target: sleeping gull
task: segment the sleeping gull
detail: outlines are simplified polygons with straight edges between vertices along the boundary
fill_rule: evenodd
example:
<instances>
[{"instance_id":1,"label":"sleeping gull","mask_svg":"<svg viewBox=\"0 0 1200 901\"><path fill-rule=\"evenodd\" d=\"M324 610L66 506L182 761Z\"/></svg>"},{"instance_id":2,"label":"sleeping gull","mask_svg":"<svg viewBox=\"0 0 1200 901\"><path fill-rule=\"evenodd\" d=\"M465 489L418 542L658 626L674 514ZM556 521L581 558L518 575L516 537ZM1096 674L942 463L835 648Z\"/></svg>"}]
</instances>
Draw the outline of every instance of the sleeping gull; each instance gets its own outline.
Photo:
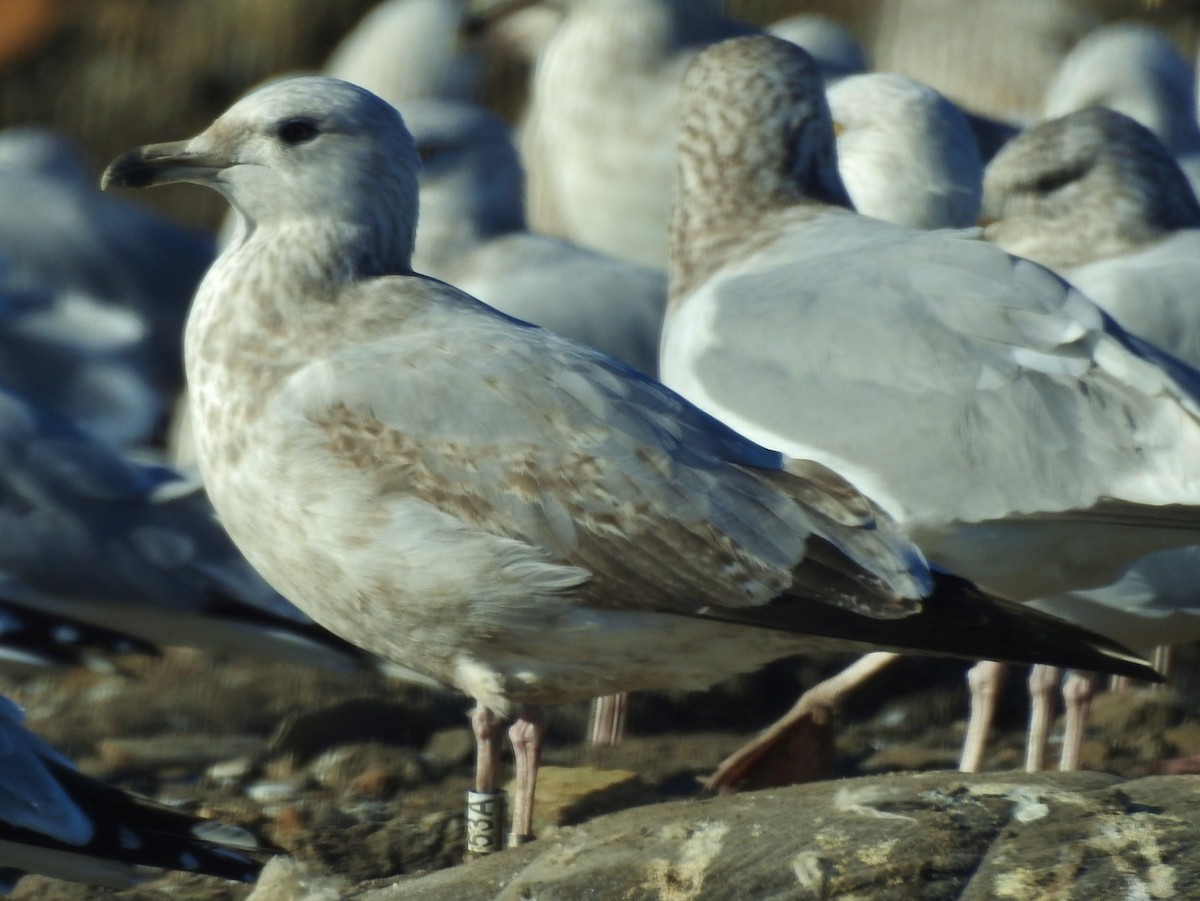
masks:
<instances>
[{"instance_id":1,"label":"sleeping gull","mask_svg":"<svg viewBox=\"0 0 1200 901\"><path fill-rule=\"evenodd\" d=\"M991 591L1022 601L1108 584L1132 561L1157 549L1191 544L1200 533L1200 375L1124 332L1084 297L1040 266L1008 255L971 232L913 230L852 213L837 170L832 123L817 70L802 49L763 36L729 41L701 53L685 77L677 202L672 230L671 284L660 371L664 382L744 434L793 456L818 460L846 476L897 518L932 561L967 575ZM736 779L736 767L722 771L717 782Z\"/></svg>"},{"instance_id":2,"label":"sleeping gull","mask_svg":"<svg viewBox=\"0 0 1200 901\"><path fill-rule=\"evenodd\" d=\"M916 228L964 227L975 224L981 202L983 166L975 139L964 113L934 89L902 76L882 73L868 73L844 78L828 88L827 94L837 136L838 170L857 212Z\"/></svg>"},{"instance_id":3,"label":"sleeping gull","mask_svg":"<svg viewBox=\"0 0 1200 901\"><path fill-rule=\"evenodd\" d=\"M1062 62L1046 90L1042 112L1043 117L1056 117L1091 106L1103 105L1129 116L1153 131L1180 163L1194 187L1200 182L1200 126L1195 118L1196 102L1194 73L1167 35L1149 25L1121 22L1095 30L1076 45Z\"/></svg>"},{"instance_id":4,"label":"sleeping gull","mask_svg":"<svg viewBox=\"0 0 1200 901\"><path fill-rule=\"evenodd\" d=\"M413 141L396 110L361 88L325 76L279 81L248 95L192 140L133 149L109 165L104 183L138 187L186 180L220 190L245 219L244 240L223 251L198 290L185 341L201 471L217 512L246 556L276 588L341 636L473 696L479 766L471 810L492 814L501 718L517 715L510 734L518 765L513 837L528 837L543 729L535 707L629 690L700 687L799 651L869 644L1018 659L1074 658L1083 666L1144 674L1150 671L1116 646L1016 605L991 599L955 577L929 570L919 552L873 503L823 465L784 458L741 437L658 383L591 349L507 317L442 282L412 273L419 161ZM500 830L491 818L469 837L469 848L491 851Z\"/></svg>"},{"instance_id":5,"label":"sleeping gull","mask_svg":"<svg viewBox=\"0 0 1200 901\"><path fill-rule=\"evenodd\" d=\"M254 882L262 864L243 852L268 850L247 829L196 817L112 787L77 771L71 762L24 726L22 710L8 698L0 696L0 860L0 891L9 892L20 877L31 871L58 878L117 888L128 887L163 869L204 873L236 881Z\"/></svg>"},{"instance_id":6,"label":"sleeping gull","mask_svg":"<svg viewBox=\"0 0 1200 901\"><path fill-rule=\"evenodd\" d=\"M521 162L504 122L487 111L466 104L428 101L407 104L404 115L423 161L420 177L420 210L413 263L415 270L447 281L509 315L543 327L601 351L649 375L657 376L659 336L666 303L666 271L601 255L564 240L531 233L525 229Z\"/></svg>"},{"instance_id":7,"label":"sleeping gull","mask_svg":"<svg viewBox=\"0 0 1200 901\"><path fill-rule=\"evenodd\" d=\"M1132 119L1099 105L1038 123L1012 141L989 165L985 181L985 235L1009 251L1053 268L1132 332L1168 350L1192 366L1200 367L1200 305L1195 294L1200 278L1200 204L1174 158L1151 131ZM1050 599L1037 606L1110 635L1140 649L1181 644L1200 638L1200 601L1193 587L1200 578L1200 546L1157 553L1137 563L1114 585ZM1070 701L1060 767L1070 769L1077 761L1092 680L1072 674L1064 690ZM1040 767L1050 698L1036 696L1027 766ZM1056 681L1052 673L1034 673L1030 682L1047 693Z\"/></svg>"}]
</instances>

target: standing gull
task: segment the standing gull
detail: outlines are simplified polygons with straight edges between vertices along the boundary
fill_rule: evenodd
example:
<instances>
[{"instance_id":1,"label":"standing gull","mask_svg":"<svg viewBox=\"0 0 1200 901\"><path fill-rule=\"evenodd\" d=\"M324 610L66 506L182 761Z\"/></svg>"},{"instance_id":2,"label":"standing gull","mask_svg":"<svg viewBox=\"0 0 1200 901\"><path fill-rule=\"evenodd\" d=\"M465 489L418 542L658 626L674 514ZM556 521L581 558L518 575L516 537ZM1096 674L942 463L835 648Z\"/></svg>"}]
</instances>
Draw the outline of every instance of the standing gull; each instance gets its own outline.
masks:
<instances>
[{"instance_id":1,"label":"standing gull","mask_svg":"<svg viewBox=\"0 0 1200 901\"><path fill-rule=\"evenodd\" d=\"M701 53L685 78L669 301L660 371L664 382L743 433L796 457L814 458L847 476L897 518L934 562L964 573L990 590L1023 601L1112 583L1129 563L1154 550L1194 543L1200 532L1200 375L1123 331L1084 297L1048 271L980 240L974 231L917 231L852 213L837 170L833 129L818 71L805 52L787 43L763 37L729 41ZM717 781L736 782L737 766Z\"/></svg>"},{"instance_id":2,"label":"standing gull","mask_svg":"<svg viewBox=\"0 0 1200 901\"><path fill-rule=\"evenodd\" d=\"M1200 367L1200 305L1195 290L1200 281L1200 204L1176 161L1150 129L1108 107L1094 106L1036 124L1013 140L989 165L985 181L985 236L1008 250L1054 269L1132 332L1167 349L1192 366ZM1200 546L1156 553L1136 563L1116 584L1048 599L1037 606L1146 650L1200 639ZM1074 673L1063 688L1069 704L1060 767L1074 768L1082 741L1092 680ZM1040 767L1054 673L1034 672L1030 683L1048 693L1035 695L1027 766Z\"/></svg>"},{"instance_id":3,"label":"standing gull","mask_svg":"<svg viewBox=\"0 0 1200 901\"><path fill-rule=\"evenodd\" d=\"M412 139L395 109L361 88L324 76L277 81L241 100L194 139L132 150L109 166L104 182L135 187L188 180L220 190L246 220L242 241L227 247L201 284L186 331L186 365L194 403L199 464L217 511L246 556L276 588L347 639L467 693L476 700L477 788L489 802L495 787L501 718L517 715L510 733L518 765L513 834L519 841L531 834L533 793L544 734L535 706L630 690L700 687L799 651L870 644L954 654L1060 660L1138 674L1149 671L1114 645L1007 602L992 600L961 580L929 569L920 553L875 505L829 469L754 445L659 384L601 354L501 314L442 282L414 274L410 265L416 221L418 156ZM496 847L485 832L470 847Z\"/></svg>"}]
</instances>

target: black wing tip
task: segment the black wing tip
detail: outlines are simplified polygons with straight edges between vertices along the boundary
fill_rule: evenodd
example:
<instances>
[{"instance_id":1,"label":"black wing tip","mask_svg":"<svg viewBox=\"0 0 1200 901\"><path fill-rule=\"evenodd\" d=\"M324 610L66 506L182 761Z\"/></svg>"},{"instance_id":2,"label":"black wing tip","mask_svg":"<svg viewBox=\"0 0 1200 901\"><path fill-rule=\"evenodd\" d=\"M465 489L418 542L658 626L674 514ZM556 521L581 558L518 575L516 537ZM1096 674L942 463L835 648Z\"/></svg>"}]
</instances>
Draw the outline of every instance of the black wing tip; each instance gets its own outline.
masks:
<instances>
[{"instance_id":1,"label":"black wing tip","mask_svg":"<svg viewBox=\"0 0 1200 901\"><path fill-rule=\"evenodd\" d=\"M1119 675L1154 682L1165 680L1145 659L1111 639L1024 605L989 595L966 579L934 570L934 590L920 602L920 609L909 615L886 619L872 617L828 602L795 596L782 596L770 604L751 608L706 608L702 616L711 619L830 639L872 650L889 650L908 654L942 656L1023 664L1040 664Z\"/></svg>"}]
</instances>

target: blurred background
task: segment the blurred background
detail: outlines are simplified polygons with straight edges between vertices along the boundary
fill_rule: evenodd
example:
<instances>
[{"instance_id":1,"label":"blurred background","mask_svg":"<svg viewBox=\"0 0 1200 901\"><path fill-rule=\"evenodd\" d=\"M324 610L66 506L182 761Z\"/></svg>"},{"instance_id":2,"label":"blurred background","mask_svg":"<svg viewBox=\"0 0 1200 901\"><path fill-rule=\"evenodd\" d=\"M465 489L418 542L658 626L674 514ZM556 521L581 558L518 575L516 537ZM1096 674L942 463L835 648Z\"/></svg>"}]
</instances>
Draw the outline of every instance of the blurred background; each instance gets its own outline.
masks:
<instances>
[{"instance_id":1,"label":"blurred background","mask_svg":"<svg viewBox=\"0 0 1200 901\"><path fill-rule=\"evenodd\" d=\"M0 0L0 127L33 123L49 126L80 142L97 172L110 158L134 145L178 139L198 132L250 87L274 74L321 69L331 50L378 1L374 0ZM820 12L848 26L861 41L875 67L928 81L952 99L978 111L998 115L1035 107L1055 61L1087 31L1104 22L1133 19L1151 23L1169 33L1187 59L1194 59L1200 27L1200 5L1190 0L1041 0L978 4L944 0L728 0L731 15L761 25L801 12ZM531 62L528 43L518 46L505 31L482 28L474 36L489 68L481 101L513 122L520 116ZM213 228L224 214L223 200L207 192L172 189L141 195L137 199L191 225ZM1022 48L1029 56L1015 65L998 29L1037 31L1037 45ZM974 63L972 77L964 77L963 60ZM987 102L1008 93L1010 102ZM1033 95L1020 97L1025 83Z\"/></svg>"}]
</instances>

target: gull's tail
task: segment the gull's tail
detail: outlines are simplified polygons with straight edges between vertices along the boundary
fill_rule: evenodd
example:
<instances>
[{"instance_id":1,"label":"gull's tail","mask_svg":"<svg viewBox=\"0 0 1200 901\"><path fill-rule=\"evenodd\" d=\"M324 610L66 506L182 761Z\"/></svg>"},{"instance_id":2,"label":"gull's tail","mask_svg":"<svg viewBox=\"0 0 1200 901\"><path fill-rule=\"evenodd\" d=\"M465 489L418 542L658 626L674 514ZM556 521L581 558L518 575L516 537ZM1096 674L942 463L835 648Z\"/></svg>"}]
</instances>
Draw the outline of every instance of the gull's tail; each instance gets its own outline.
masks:
<instances>
[{"instance_id":1,"label":"gull's tail","mask_svg":"<svg viewBox=\"0 0 1200 901\"><path fill-rule=\"evenodd\" d=\"M934 569L934 590L920 601L920 610L905 616L881 619L840 607L795 596L783 596L768 605L755 608L708 608L705 617L864 644L872 649L1019 663L1043 664L1126 676L1161 683L1162 677L1141 657L1111 639L1020 604L991 596L965 579Z\"/></svg>"}]
</instances>

